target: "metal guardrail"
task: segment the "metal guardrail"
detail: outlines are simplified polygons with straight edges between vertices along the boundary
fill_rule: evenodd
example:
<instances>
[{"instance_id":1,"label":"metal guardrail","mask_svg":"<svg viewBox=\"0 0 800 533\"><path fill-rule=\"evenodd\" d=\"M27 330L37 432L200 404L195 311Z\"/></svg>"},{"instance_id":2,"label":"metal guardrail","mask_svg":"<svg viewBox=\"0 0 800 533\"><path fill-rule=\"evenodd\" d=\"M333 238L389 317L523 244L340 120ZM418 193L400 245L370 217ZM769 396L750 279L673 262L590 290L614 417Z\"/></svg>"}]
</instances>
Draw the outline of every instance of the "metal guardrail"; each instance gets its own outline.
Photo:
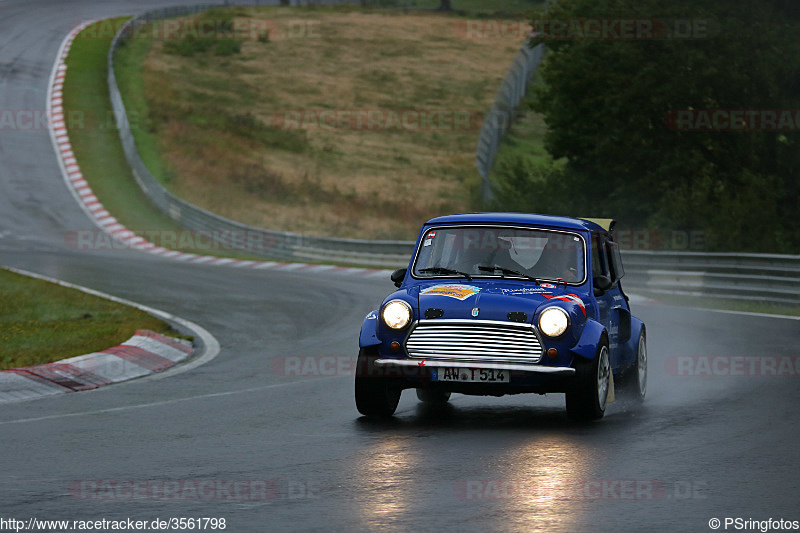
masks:
<instances>
[{"instance_id":1,"label":"metal guardrail","mask_svg":"<svg viewBox=\"0 0 800 533\"><path fill-rule=\"evenodd\" d=\"M482 200L487 201L492 198L492 186L489 175L502 139L505 135L512 122L517 109L525 95L536 71L545 53L544 43L531 48L526 43L517 54L510 70L503 81L492 106L481 128L477 148L476 160L478 171L482 179Z\"/></svg>"},{"instance_id":2,"label":"metal guardrail","mask_svg":"<svg viewBox=\"0 0 800 533\"><path fill-rule=\"evenodd\" d=\"M678 252L624 251L622 255L626 273L623 284L657 293L696 295L741 300L800 305L800 256L763 254Z\"/></svg>"},{"instance_id":3,"label":"metal guardrail","mask_svg":"<svg viewBox=\"0 0 800 533\"><path fill-rule=\"evenodd\" d=\"M224 232L257 232L267 244L252 252L271 258L309 262L339 262L393 268L407 265L415 243L407 241L374 241L308 237L303 235L252 227L224 218L193 205L171 194L155 179L143 163L137 150L114 74L113 64L114 54L137 21L174 17L199 12L220 5L203 5L153 10L131 19L120 31L113 41L108 59L108 82L112 104L127 160L139 185L158 208L189 230ZM800 305L800 256L723 253L634 251L623 251L626 273L624 286L659 293L702 295L743 300L776 302ZM484 126L478 148L478 164L485 181L501 137L507 128L510 114L522 98L529 82L543 55L543 47L523 48L515 60L513 69L506 78Z\"/></svg>"}]
</instances>

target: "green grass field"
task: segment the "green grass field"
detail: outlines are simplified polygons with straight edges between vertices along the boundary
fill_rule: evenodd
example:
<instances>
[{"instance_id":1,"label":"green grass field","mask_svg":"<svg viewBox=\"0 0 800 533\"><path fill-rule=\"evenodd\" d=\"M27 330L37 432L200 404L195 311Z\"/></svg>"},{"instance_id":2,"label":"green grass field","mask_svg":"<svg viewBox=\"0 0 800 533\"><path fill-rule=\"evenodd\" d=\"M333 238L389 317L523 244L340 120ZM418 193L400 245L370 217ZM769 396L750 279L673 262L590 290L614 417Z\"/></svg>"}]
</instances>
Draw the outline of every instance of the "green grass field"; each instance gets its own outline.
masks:
<instances>
[{"instance_id":1,"label":"green grass field","mask_svg":"<svg viewBox=\"0 0 800 533\"><path fill-rule=\"evenodd\" d=\"M518 111L518 115L503 140L495 160L494 169L498 170L506 165L511 165L520 160L524 160L534 165L548 161L550 157L544 147L544 136L547 130L543 117L529 109L530 95L522 101Z\"/></svg>"},{"instance_id":2,"label":"green grass field","mask_svg":"<svg viewBox=\"0 0 800 533\"><path fill-rule=\"evenodd\" d=\"M90 26L74 40L66 61L68 68L63 93L65 116L71 111L90 118L80 124L66 123L73 150L83 173L101 203L124 225L133 230L161 229L178 230L179 226L152 205L134 179L125 158L114 121L108 89L106 62L111 38L98 38ZM123 19L113 19L114 26L120 25Z\"/></svg>"},{"instance_id":3,"label":"green grass field","mask_svg":"<svg viewBox=\"0 0 800 533\"><path fill-rule=\"evenodd\" d=\"M0 292L3 296L3 304L0 308L0 370L48 363L65 358L94 352L118 345L128 339L139 329L146 329L173 336L180 336L166 323L142 311L72 289L0 269Z\"/></svg>"},{"instance_id":4,"label":"green grass field","mask_svg":"<svg viewBox=\"0 0 800 533\"><path fill-rule=\"evenodd\" d=\"M533 10L538 10L544 4L544 0L451 0L451 8L458 14L470 16L496 16L500 15L517 16L523 16L528 14ZM404 7L412 9L438 9L441 4L440 0L399 0L395 3L400 7Z\"/></svg>"},{"instance_id":5,"label":"green grass field","mask_svg":"<svg viewBox=\"0 0 800 533\"><path fill-rule=\"evenodd\" d=\"M198 252L193 248L181 247L175 236L181 234L182 227L174 220L167 216L153 205L136 182L124 154L113 115L107 83L107 55L115 29L121 26L126 18L118 18L99 22L88 27L74 40L66 61L68 68L63 91L65 115L81 117L80 121L67 120L67 127L72 148L83 175L103 206L124 226L157 245L188 252ZM204 250L200 253L243 259L259 259L245 253L229 250ZM128 114L132 129L141 128L145 119L134 106ZM142 94L141 80L123 78L133 95ZM150 155L147 151L158 149L139 140L143 157ZM131 49L144 41L131 40ZM150 156L151 162L158 159ZM130 59L136 61L136 55Z\"/></svg>"}]
</instances>

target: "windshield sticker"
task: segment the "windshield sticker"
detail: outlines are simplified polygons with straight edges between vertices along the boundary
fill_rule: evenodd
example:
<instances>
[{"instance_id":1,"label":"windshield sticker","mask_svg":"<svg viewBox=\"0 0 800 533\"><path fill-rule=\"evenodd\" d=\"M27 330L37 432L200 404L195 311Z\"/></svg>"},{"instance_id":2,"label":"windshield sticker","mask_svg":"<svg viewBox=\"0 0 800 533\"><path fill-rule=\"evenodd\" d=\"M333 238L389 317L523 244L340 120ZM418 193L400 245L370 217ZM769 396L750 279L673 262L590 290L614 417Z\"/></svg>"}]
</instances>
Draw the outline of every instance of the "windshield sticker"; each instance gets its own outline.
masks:
<instances>
[{"instance_id":1,"label":"windshield sticker","mask_svg":"<svg viewBox=\"0 0 800 533\"><path fill-rule=\"evenodd\" d=\"M452 284L445 284L443 285L438 285L426 288L419 293L422 295L435 295L451 297L462 301L479 292L482 290L478 287L468 285Z\"/></svg>"},{"instance_id":2,"label":"windshield sticker","mask_svg":"<svg viewBox=\"0 0 800 533\"><path fill-rule=\"evenodd\" d=\"M583 313L584 317L588 316L587 315L585 305L579 296L574 294L568 294L564 295L557 296L549 295L545 295L545 298L549 299L553 299L565 301L574 303L578 305Z\"/></svg>"},{"instance_id":3,"label":"windshield sticker","mask_svg":"<svg viewBox=\"0 0 800 533\"><path fill-rule=\"evenodd\" d=\"M431 231L433 232L428 233L423 243L423 246L427 247L432 245L432 242L435 237L436 233L435 231Z\"/></svg>"}]
</instances>

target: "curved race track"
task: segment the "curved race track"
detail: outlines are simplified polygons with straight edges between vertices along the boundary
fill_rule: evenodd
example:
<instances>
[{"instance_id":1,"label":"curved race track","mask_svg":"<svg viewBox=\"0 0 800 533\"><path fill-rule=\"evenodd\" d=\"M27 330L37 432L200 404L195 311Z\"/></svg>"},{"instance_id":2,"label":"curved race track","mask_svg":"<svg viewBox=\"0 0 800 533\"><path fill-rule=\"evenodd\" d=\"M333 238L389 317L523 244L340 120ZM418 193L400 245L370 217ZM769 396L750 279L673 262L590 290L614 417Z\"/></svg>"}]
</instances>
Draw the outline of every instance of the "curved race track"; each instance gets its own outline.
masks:
<instances>
[{"instance_id":1,"label":"curved race track","mask_svg":"<svg viewBox=\"0 0 800 533\"><path fill-rule=\"evenodd\" d=\"M633 310L649 324L650 390L645 407L637 410L617 401L600 424L576 425L565 419L562 395L491 398L456 397L443 411L421 409L411 391L405 393L395 420L377 423L357 417L350 376L285 376L278 358L340 356L343 365L354 358L360 321L392 287L388 280L186 265L133 252L93 253L69 251L63 241L66 231L93 228L61 180L48 132L0 130L0 262L77 283L162 309L203 325L221 342L221 355L201 367L163 379L145 379L88 392L4 405L0 417L0 519L139 520L199 517L225 518L227 531L423 531L709 531L709 518L778 519L799 520L796 468L800 463L800 381L795 377L680 376L668 369L671 356L798 356L798 321L638 304ZM154 0L136 3L41 0L0 0L0 110L44 110L47 79L60 41L78 19L117 15L158 5ZM174 487L180 486L182 501L174 501Z\"/></svg>"}]
</instances>

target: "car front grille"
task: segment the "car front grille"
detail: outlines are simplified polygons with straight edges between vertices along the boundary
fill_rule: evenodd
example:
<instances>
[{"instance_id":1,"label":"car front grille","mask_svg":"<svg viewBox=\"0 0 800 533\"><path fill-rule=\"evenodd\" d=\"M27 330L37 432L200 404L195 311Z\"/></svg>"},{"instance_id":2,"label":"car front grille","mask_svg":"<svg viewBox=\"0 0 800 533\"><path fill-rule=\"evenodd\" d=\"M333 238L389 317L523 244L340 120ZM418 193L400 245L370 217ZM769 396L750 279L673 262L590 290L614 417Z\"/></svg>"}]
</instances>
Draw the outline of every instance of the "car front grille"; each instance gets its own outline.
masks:
<instances>
[{"instance_id":1,"label":"car front grille","mask_svg":"<svg viewBox=\"0 0 800 533\"><path fill-rule=\"evenodd\" d=\"M539 361L542 355L542 347L534 329L530 324L525 324L510 322L475 320L422 320L417 323L406 340L406 350L410 357L418 358L484 362L523 362L534 363Z\"/></svg>"}]
</instances>

